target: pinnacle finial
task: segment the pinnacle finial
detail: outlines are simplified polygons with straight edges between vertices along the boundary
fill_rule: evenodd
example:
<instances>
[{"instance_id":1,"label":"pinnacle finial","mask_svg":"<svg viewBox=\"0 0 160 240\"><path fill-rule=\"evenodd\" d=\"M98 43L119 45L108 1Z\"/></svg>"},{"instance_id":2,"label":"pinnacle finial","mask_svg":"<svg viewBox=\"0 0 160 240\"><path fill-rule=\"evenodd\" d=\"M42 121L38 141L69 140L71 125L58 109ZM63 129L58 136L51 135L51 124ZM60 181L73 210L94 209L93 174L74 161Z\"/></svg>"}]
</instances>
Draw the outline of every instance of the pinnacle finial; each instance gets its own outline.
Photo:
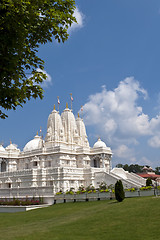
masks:
<instances>
[{"instance_id":1,"label":"pinnacle finial","mask_svg":"<svg viewBox=\"0 0 160 240\"><path fill-rule=\"evenodd\" d=\"M10 140L10 144L12 144L11 138Z\"/></svg>"},{"instance_id":2,"label":"pinnacle finial","mask_svg":"<svg viewBox=\"0 0 160 240\"><path fill-rule=\"evenodd\" d=\"M55 103L54 105L54 111L55 109Z\"/></svg>"},{"instance_id":3,"label":"pinnacle finial","mask_svg":"<svg viewBox=\"0 0 160 240\"><path fill-rule=\"evenodd\" d=\"M78 111L78 113L78 119L80 116Z\"/></svg>"},{"instance_id":4,"label":"pinnacle finial","mask_svg":"<svg viewBox=\"0 0 160 240\"><path fill-rule=\"evenodd\" d=\"M38 135L38 130L37 132L37 137Z\"/></svg>"},{"instance_id":5,"label":"pinnacle finial","mask_svg":"<svg viewBox=\"0 0 160 240\"><path fill-rule=\"evenodd\" d=\"M68 108L68 103L66 103L66 108Z\"/></svg>"}]
</instances>

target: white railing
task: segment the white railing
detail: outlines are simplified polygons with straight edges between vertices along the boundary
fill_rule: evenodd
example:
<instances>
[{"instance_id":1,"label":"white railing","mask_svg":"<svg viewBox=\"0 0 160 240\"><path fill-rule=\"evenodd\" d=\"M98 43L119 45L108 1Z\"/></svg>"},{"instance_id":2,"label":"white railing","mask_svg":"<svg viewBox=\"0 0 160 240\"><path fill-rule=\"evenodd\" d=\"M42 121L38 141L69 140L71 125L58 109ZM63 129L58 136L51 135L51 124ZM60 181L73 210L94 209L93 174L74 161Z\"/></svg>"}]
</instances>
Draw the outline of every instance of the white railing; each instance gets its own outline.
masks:
<instances>
[{"instance_id":1,"label":"white railing","mask_svg":"<svg viewBox=\"0 0 160 240\"><path fill-rule=\"evenodd\" d=\"M20 188L7 188L9 189L1 188L0 191L0 198L9 198L13 197L18 198L24 197L23 198L27 196L28 197L35 197L52 196L53 198L54 194L53 187L49 186L45 186L47 187L36 187L24 188L18 187Z\"/></svg>"}]
</instances>

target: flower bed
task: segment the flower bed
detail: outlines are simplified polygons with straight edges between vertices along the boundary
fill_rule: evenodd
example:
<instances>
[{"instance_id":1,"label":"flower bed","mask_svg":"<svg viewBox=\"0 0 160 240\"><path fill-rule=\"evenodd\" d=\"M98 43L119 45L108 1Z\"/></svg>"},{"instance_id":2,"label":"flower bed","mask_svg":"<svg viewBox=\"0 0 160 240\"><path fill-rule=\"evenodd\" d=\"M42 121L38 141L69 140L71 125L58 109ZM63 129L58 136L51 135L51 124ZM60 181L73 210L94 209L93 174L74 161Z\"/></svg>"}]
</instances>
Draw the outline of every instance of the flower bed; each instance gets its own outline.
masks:
<instances>
[{"instance_id":1,"label":"flower bed","mask_svg":"<svg viewBox=\"0 0 160 240\"><path fill-rule=\"evenodd\" d=\"M141 187L140 190L143 191L152 190L154 188L151 186L144 186L146 187Z\"/></svg>"},{"instance_id":2,"label":"flower bed","mask_svg":"<svg viewBox=\"0 0 160 240\"><path fill-rule=\"evenodd\" d=\"M40 196L39 199L35 199L34 196L32 199L28 199L27 197L24 199L15 199L17 198L10 199L4 198L6 199L0 199L0 205L7 206L24 206L35 205L39 205L43 203L43 200Z\"/></svg>"},{"instance_id":3,"label":"flower bed","mask_svg":"<svg viewBox=\"0 0 160 240\"><path fill-rule=\"evenodd\" d=\"M130 189L125 189L125 192L135 192L136 191L135 188L128 188Z\"/></svg>"}]
</instances>

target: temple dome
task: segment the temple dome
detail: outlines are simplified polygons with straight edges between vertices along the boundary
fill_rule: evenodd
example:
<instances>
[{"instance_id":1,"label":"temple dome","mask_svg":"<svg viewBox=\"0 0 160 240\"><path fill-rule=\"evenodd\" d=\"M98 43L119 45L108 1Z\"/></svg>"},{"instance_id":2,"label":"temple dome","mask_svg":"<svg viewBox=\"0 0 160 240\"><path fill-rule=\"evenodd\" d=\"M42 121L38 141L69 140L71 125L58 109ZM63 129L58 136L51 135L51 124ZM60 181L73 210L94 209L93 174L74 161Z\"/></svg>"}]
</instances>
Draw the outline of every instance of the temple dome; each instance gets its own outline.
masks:
<instances>
[{"instance_id":1,"label":"temple dome","mask_svg":"<svg viewBox=\"0 0 160 240\"><path fill-rule=\"evenodd\" d=\"M18 154L20 151L21 150L17 148L15 144L12 144L10 141L10 145L7 146L5 150L10 153L14 153Z\"/></svg>"},{"instance_id":2,"label":"temple dome","mask_svg":"<svg viewBox=\"0 0 160 240\"><path fill-rule=\"evenodd\" d=\"M94 145L93 148L99 148L100 147L107 148L106 144L102 141L101 140L99 137L98 140Z\"/></svg>"},{"instance_id":3,"label":"temple dome","mask_svg":"<svg viewBox=\"0 0 160 240\"><path fill-rule=\"evenodd\" d=\"M0 144L0 152L6 152L5 148Z\"/></svg>"},{"instance_id":4,"label":"temple dome","mask_svg":"<svg viewBox=\"0 0 160 240\"><path fill-rule=\"evenodd\" d=\"M42 148L43 142L42 138L40 137L42 136L38 136L38 134L33 138L35 139L33 139L26 144L23 150L23 152L25 152L35 150Z\"/></svg>"}]
</instances>

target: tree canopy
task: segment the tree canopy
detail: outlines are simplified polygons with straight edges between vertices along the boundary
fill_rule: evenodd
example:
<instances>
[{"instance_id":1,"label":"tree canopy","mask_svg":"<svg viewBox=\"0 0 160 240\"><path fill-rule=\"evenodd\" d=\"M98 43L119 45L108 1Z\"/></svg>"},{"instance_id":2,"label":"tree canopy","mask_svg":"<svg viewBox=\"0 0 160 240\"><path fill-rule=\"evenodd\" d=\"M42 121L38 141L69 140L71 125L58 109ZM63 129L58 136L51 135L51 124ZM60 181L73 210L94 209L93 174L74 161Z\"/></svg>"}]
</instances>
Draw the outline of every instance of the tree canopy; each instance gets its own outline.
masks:
<instances>
[{"instance_id":1,"label":"tree canopy","mask_svg":"<svg viewBox=\"0 0 160 240\"><path fill-rule=\"evenodd\" d=\"M137 173L142 173L143 172L144 164L143 166L136 164L130 164L132 165L124 164L124 165L120 163L116 165L116 167L121 168L122 168L127 171ZM160 174L160 167L156 167L155 169L155 173L158 174ZM151 166L146 165L145 166L149 168Z\"/></svg>"},{"instance_id":2,"label":"tree canopy","mask_svg":"<svg viewBox=\"0 0 160 240\"><path fill-rule=\"evenodd\" d=\"M17 106L20 106L28 100L32 98L43 98L43 90L39 84L47 77L43 72L36 71L37 67L43 70L44 66L44 61L37 56L38 49L41 44L53 41L53 37L59 42L63 42L67 40L68 36L67 29L72 23L77 21L73 15L75 8L75 0L1 0L0 3L0 109L0 118L5 118L8 116L2 111L11 109L15 110Z\"/></svg>"},{"instance_id":3,"label":"tree canopy","mask_svg":"<svg viewBox=\"0 0 160 240\"><path fill-rule=\"evenodd\" d=\"M124 164L125 165L121 164L117 164L116 167L121 168L122 168L127 171L137 173L142 173L143 171L143 167L145 167L137 164L130 164L132 165Z\"/></svg>"},{"instance_id":4,"label":"tree canopy","mask_svg":"<svg viewBox=\"0 0 160 240\"><path fill-rule=\"evenodd\" d=\"M160 167L156 167L155 169L155 173L160 175Z\"/></svg>"}]
</instances>

